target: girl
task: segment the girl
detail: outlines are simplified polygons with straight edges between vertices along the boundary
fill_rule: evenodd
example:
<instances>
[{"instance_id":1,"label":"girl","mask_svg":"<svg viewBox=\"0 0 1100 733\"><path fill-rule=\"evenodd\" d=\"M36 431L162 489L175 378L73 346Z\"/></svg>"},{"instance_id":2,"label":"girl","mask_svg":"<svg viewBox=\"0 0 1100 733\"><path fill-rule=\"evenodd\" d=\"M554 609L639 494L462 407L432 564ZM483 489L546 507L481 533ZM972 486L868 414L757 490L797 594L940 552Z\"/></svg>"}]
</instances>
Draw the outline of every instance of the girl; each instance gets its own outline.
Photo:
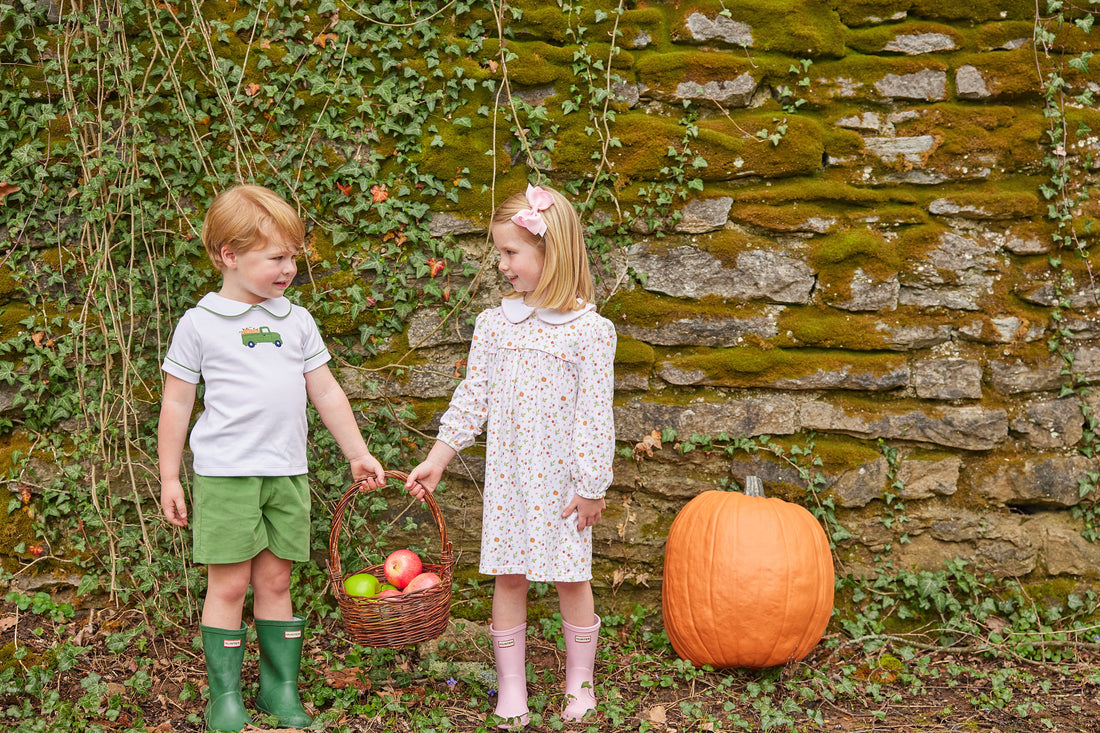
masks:
<instances>
[{"instance_id":1,"label":"girl","mask_svg":"<svg viewBox=\"0 0 1100 733\"><path fill-rule=\"evenodd\" d=\"M406 489L417 498L434 489L456 452L470 446L488 421L480 573L496 576L490 629L498 678L497 715L508 720L501 728L528 723L525 665L526 595L530 581L556 583L567 647L564 720L577 721L594 708L593 671L600 620L595 614L591 583L592 526L602 518L605 491L611 481L614 435L612 408L615 326L596 313L581 222L569 201L554 190L529 185L525 194L512 195L494 214L491 223L492 239L500 255L499 269L511 287L499 307L482 312L477 319L465 378L455 392L428 457L409 474Z\"/></svg>"}]
</instances>

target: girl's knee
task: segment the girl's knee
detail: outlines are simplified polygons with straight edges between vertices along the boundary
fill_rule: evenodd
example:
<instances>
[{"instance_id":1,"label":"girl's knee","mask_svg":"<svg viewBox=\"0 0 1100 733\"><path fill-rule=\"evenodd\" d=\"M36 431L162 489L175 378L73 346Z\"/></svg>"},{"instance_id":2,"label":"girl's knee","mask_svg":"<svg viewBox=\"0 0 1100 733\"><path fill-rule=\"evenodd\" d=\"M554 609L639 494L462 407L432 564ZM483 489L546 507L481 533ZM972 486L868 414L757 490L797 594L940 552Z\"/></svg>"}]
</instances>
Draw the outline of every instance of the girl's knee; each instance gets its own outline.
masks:
<instances>
[{"instance_id":1,"label":"girl's knee","mask_svg":"<svg viewBox=\"0 0 1100 733\"><path fill-rule=\"evenodd\" d=\"M521 592L526 593L530 583L524 575L514 574L509 575L501 575L496 577L495 582L497 589L514 592Z\"/></svg>"}]
</instances>

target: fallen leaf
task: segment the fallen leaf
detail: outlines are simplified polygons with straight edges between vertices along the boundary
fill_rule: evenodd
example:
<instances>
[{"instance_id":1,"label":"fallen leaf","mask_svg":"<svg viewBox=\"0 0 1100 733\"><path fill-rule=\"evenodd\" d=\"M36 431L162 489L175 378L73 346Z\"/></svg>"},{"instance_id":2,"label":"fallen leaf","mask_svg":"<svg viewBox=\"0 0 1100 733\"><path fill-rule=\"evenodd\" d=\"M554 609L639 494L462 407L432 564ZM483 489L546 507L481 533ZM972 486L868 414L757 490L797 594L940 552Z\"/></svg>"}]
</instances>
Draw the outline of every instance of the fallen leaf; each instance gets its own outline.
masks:
<instances>
[{"instance_id":1,"label":"fallen leaf","mask_svg":"<svg viewBox=\"0 0 1100 733\"><path fill-rule=\"evenodd\" d=\"M46 335L42 330L37 332L32 335L32 340L36 347L42 348Z\"/></svg>"},{"instance_id":2,"label":"fallen leaf","mask_svg":"<svg viewBox=\"0 0 1100 733\"><path fill-rule=\"evenodd\" d=\"M338 35L334 33L319 33L314 39L313 43L323 49L325 48L330 41L334 41L338 39Z\"/></svg>"},{"instance_id":3,"label":"fallen leaf","mask_svg":"<svg viewBox=\"0 0 1100 733\"><path fill-rule=\"evenodd\" d=\"M660 434L657 430L654 430L640 442L636 444L633 450L633 456L635 460L639 462L643 460L643 454L647 457L652 458L654 449L659 450L663 447Z\"/></svg>"},{"instance_id":4,"label":"fallen leaf","mask_svg":"<svg viewBox=\"0 0 1100 733\"><path fill-rule=\"evenodd\" d=\"M456 379L461 378L461 370L467 366L468 358L462 358L454 363L455 370L454 372L454 376Z\"/></svg>"},{"instance_id":5,"label":"fallen leaf","mask_svg":"<svg viewBox=\"0 0 1100 733\"><path fill-rule=\"evenodd\" d=\"M386 201L389 197L386 185L384 184L375 184L370 189L374 203L380 203Z\"/></svg>"},{"instance_id":6,"label":"fallen leaf","mask_svg":"<svg viewBox=\"0 0 1100 733\"><path fill-rule=\"evenodd\" d=\"M6 196L19 190L19 187L7 182L2 182L0 185L0 205L3 205L3 200Z\"/></svg>"},{"instance_id":7,"label":"fallen leaf","mask_svg":"<svg viewBox=\"0 0 1100 733\"><path fill-rule=\"evenodd\" d=\"M664 706L657 705L652 707L644 713L645 719L653 723L664 724L667 718L666 714L666 710Z\"/></svg>"},{"instance_id":8,"label":"fallen leaf","mask_svg":"<svg viewBox=\"0 0 1100 733\"><path fill-rule=\"evenodd\" d=\"M17 618L14 616L7 616L9 617L0 618L0 632L4 632L14 627L17 623Z\"/></svg>"},{"instance_id":9,"label":"fallen leaf","mask_svg":"<svg viewBox=\"0 0 1100 733\"><path fill-rule=\"evenodd\" d=\"M345 184L337 181L335 185L341 193L345 196L350 196L352 188L352 184Z\"/></svg>"},{"instance_id":10,"label":"fallen leaf","mask_svg":"<svg viewBox=\"0 0 1100 733\"><path fill-rule=\"evenodd\" d=\"M371 686L370 680L365 678L355 669L349 669L331 670L326 671L326 681L331 688L338 689L345 689L349 687L353 687L364 692L370 690Z\"/></svg>"},{"instance_id":11,"label":"fallen leaf","mask_svg":"<svg viewBox=\"0 0 1100 733\"><path fill-rule=\"evenodd\" d=\"M245 92L247 96L252 97L256 95L261 89L260 85L256 83L251 83L245 87Z\"/></svg>"},{"instance_id":12,"label":"fallen leaf","mask_svg":"<svg viewBox=\"0 0 1100 733\"><path fill-rule=\"evenodd\" d=\"M434 258L430 258L426 263L428 265L430 277L435 278L445 267L445 261Z\"/></svg>"}]
</instances>

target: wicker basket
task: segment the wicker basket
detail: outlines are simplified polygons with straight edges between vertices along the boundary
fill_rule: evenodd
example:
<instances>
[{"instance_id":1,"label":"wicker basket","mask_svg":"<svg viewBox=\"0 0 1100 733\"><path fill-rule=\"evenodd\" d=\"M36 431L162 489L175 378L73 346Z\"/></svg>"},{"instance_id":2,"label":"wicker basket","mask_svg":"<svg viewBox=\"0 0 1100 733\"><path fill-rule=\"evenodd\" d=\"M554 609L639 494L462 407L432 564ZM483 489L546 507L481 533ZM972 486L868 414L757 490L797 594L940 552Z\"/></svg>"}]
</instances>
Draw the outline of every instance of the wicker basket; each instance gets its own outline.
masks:
<instances>
[{"instance_id":1,"label":"wicker basket","mask_svg":"<svg viewBox=\"0 0 1100 733\"><path fill-rule=\"evenodd\" d=\"M359 494L382 488L368 488L365 482L357 482L348 488L339 502L335 511L330 534L328 568L333 591L341 611L345 627L352 639L363 646L396 648L438 638L446 628L450 612L454 559L444 520L431 492L425 494L425 502L439 531L441 542L439 563L424 563L424 572L436 572L442 580L439 584L414 593L375 599L349 596L344 587L344 579L356 573L369 572L384 582L383 565L372 565L344 575L339 554L339 535L347 506ZM385 471L386 478L400 480L403 492L407 474L399 471Z\"/></svg>"}]
</instances>

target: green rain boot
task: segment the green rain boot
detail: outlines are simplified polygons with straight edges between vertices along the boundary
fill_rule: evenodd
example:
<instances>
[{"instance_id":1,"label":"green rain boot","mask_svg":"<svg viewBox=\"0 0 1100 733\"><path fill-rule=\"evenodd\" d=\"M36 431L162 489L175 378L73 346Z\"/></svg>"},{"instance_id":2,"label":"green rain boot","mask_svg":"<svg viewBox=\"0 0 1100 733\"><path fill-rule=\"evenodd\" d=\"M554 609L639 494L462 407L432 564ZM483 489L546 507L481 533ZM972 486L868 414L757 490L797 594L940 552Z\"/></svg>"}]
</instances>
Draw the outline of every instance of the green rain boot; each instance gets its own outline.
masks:
<instances>
[{"instance_id":1,"label":"green rain boot","mask_svg":"<svg viewBox=\"0 0 1100 733\"><path fill-rule=\"evenodd\" d=\"M204 713L207 729L221 731L239 731L247 725L251 725L252 721L244 705L241 694L240 679L245 649L246 627L242 624L241 628L235 631L205 626L201 626L209 689L209 699Z\"/></svg>"},{"instance_id":2,"label":"green rain boot","mask_svg":"<svg viewBox=\"0 0 1100 733\"><path fill-rule=\"evenodd\" d=\"M255 620L260 650L260 688L256 703L259 710L278 717L279 727L306 727L312 723L312 719L302 706L298 689L298 675L303 644L304 618L295 617L292 621Z\"/></svg>"}]
</instances>

